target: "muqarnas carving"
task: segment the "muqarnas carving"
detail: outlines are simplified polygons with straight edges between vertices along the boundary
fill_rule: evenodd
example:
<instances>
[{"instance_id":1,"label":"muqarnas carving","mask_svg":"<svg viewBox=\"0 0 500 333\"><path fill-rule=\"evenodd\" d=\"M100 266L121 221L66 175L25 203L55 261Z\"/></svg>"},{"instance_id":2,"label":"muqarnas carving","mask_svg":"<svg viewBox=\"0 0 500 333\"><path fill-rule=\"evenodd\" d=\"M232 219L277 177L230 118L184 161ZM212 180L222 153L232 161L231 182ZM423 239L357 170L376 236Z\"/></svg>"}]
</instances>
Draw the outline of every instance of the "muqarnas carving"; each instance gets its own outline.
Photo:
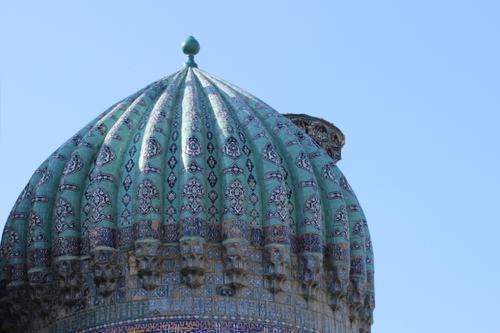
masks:
<instances>
[{"instance_id":1,"label":"muqarnas carving","mask_svg":"<svg viewBox=\"0 0 500 333\"><path fill-rule=\"evenodd\" d=\"M81 299L82 285L81 262L78 260L63 260L56 261L55 268L57 275L58 287L60 292L60 296L62 304L69 306L75 305L77 301Z\"/></svg>"},{"instance_id":2,"label":"muqarnas carving","mask_svg":"<svg viewBox=\"0 0 500 333\"><path fill-rule=\"evenodd\" d=\"M55 300L55 296L56 292L55 288L53 284L53 277L50 271L40 271L29 274L29 295L33 302L34 306L34 310L40 318L47 318L51 311Z\"/></svg>"},{"instance_id":3,"label":"muqarnas carving","mask_svg":"<svg viewBox=\"0 0 500 333\"><path fill-rule=\"evenodd\" d=\"M245 239L245 241L237 241L229 243L223 244L224 272L224 284L228 285L236 289L247 286L247 259L249 251L248 247L248 243Z\"/></svg>"},{"instance_id":4,"label":"muqarnas carving","mask_svg":"<svg viewBox=\"0 0 500 333\"><path fill-rule=\"evenodd\" d=\"M224 284L229 286L235 290L239 288L247 286L247 282L248 264L247 260L249 253L249 241L245 238L249 235L246 221L239 219L231 219L223 221L222 225L222 238L225 240L222 242L223 258Z\"/></svg>"},{"instance_id":5,"label":"muqarnas carving","mask_svg":"<svg viewBox=\"0 0 500 333\"><path fill-rule=\"evenodd\" d=\"M287 290L287 281L289 280L290 272L290 251L288 248L276 246L269 246L264 253L265 257L264 268L264 286L269 289L274 293Z\"/></svg>"},{"instance_id":6,"label":"muqarnas carving","mask_svg":"<svg viewBox=\"0 0 500 333\"><path fill-rule=\"evenodd\" d=\"M2 309L1 326L3 332L26 332L29 326L31 313L28 300L28 290L25 285L18 285L7 288L7 302L3 303L6 308ZM8 313L8 317L4 315Z\"/></svg>"},{"instance_id":7,"label":"muqarnas carving","mask_svg":"<svg viewBox=\"0 0 500 333\"><path fill-rule=\"evenodd\" d=\"M206 222L203 219L195 217L186 217L181 220L179 229L180 233L179 243L181 260L181 273L186 284L187 284L192 288L200 287L199 286L205 283L205 269L206 271L205 255L207 228Z\"/></svg>"},{"instance_id":8,"label":"muqarnas carving","mask_svg":"<svg viewBox=\"0 0 500 333\"><path fill-rule=\"evenodd\" d=\"M322 255L317 253L304 253L300 255L299 269L300 267L300 292L301 296L308 300L314 299L318 300L319 296L318 294L319 290L322 272Z\"/></svg>"},{"instance_id":9,"label":"muqarnas carving","mask_svg":"<svg viewBox=\"0 0 500 333\"><path fill-rule=\"evenodd\" d=\"M364 305L365 301L366 293L366 281L361 278L351 278L349 282L348 293L348 300L347 298L349 309L349 317L351 321L357 320L360 311Z\"/></svg>"},{"instance_id":10,"label":"muqarnas carving","mask_svg":"<svg viewBox=\"0 0 500 333\"><path fill-rule=\"evenodd\" d=\"M191 288L195 288L204 283L205 271L205 241L196 239L182 240L180 244L181 266L181 272L186 282Z\"/></svg>"},{"instance_id":11,"label":"muqarnas carving","mask_svg":"<svg viewBox=\"0 0 500 333\"><path fill-rule=\"evenodd\" d=\"M91 255L91 265L93 270L94 276L94 282L96 286L98 293L103 296L109 296L117 288L116 283L117 278L118 274L117 270L116 253L115 249L100 249L92 252Z\"/></svg>"},{"instance_id":12,"label":"muqarnas carving","mask_svg":"<svg viewBox=\"0 0 500 333\"><path fill-rule=\"evenodd\" d=\"M360 325L359 323L360 329L360 333L366 333L371 332L371 327L373 323L373 313L375 306L375 302L374 293L368 290L366 293L364 304L360 311L359 317Z\"/></svg>"},{"instance_id":13,"label":"muqarnas carving","mask_svg":"<svg viewBox=\"0 0 500 333\"><path fill-rule=\"evenodd\" d=\"M349 271L348 267L342 266L335 266L332 264L327 267L327 301L331 308L335 311L341 309L347 294L349 282Z\"/></svg>"},{"instance_id":14,"label":"muqarnas carving","mask_svg":"<svg viewBox=\"0 0 500 333\"><path fill-rule=\"evenodd\" d=\"M137 275L142 283L142 287L147 290L151 290L162 285L162 275L164 259L162 255L163 253L163 249L160 242L156 241L145 241L143 242L137 242L134 244L135 250L135 256Z\"/></svg>"}]
</instances>

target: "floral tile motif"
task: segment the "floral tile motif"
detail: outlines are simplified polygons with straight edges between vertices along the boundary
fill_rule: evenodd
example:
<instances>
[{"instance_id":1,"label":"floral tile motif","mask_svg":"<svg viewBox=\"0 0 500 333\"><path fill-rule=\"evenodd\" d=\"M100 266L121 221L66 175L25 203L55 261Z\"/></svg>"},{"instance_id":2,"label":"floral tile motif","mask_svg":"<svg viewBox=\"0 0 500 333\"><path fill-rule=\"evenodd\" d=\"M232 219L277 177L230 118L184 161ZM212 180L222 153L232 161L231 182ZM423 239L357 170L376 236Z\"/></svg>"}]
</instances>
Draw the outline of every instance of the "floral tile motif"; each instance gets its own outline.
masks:
<instances>
[{"instance_id":1,"label":"floral tile motif","mask_svg":"<svg viewBox=\"0 0 500 333\"><path fill-rule=\"evenodd\" d=\"M178 331L310 332L315 331L334 333L336 329L350 333L350 317L355 313L367 333L372 320L374 284L373 248L365 216L351 186L337 166L345 139L339 129L326 121L305 115L282 115L240 88L195 68L188 68L156 81L111 107L72 137L41 165L20 195L7 221L0 246L0 309L11 309L4 316L4 331L38 331L65 332L126 332L132 329L154 332L171 329ZM243 243L248 249L244 254L228 256L227 243ZM269 257L270 250L287 254L287 261ZM243 316L245 320L213 318L212 316ZM194 314L208 317L204 320L182 317ZM324 262L305 265L312 257ZM29 284L29 291L18 287ZM319 290L315 296L307 290ZM331 318L335 310L339 320Z\"/></svg>"}]
</instances>

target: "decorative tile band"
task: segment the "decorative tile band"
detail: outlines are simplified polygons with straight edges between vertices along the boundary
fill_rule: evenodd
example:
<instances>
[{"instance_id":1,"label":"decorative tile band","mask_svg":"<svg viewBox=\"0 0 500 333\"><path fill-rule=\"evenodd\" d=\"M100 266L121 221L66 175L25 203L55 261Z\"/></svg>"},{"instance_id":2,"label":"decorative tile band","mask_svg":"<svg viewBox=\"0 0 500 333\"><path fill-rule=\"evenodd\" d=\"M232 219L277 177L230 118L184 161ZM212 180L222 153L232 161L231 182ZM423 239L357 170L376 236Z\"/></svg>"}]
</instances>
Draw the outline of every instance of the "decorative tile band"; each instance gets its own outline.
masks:
<instances>
[{"instance_id":1,"label":"decorative tile band","mask_svg":"<svg viewBox=\"0 0 500 333\"><path fill-rule=\"evenodd\" d=\"M138 221L134 224L133 229L134 238L141 238L146 237L150 238L159 239L160 237L160 222L156 220L142 220Z\"/></svg>"},{"instance_id":2,"label":"decorative tile band","mask_svg":"<svg viewBox=\"0 0 500 333\"><path fill-rule=\"evenodd\" d=\"M167 332L191 332L231 333L242 332L284 332L352 333L348 321L344 314L335 316L329 311L322 307L311 309L305 304L297 303L299 299L292 300L292 304L277 303L270 300L250 300L246 298L212 296L206 297L192 296L188 297L183 296L184 292L180 291L176 296L169 292L167 298L165 293L156 299L127 301L117 301L112 304L103 304L93 309L82 309L73 315L60 318L56 321L37 321L31 331L35 333L104 333L135 332ZM344 303L344 308L348 306Z\"/></svg>"},{"instance_id":3,"label":"decorative tile band","mask_svg":"<svg viewBox=\"0 0 500 333\"><path fill-rule=\"evenodd\" d=\"M316 332L304 327L289 327L275 323L258 322L242 321L237 321L232 318L230 320L222 318L203 319L189 318L191 316L160 316L133 320L122 321L98 326L75 332L76 333L148 333L231 333L237 333L241 332L250 333L284 333L307 332Z\"/></svg>"},{"instance_id":4,"label":"decorative tile band","mask_svg":"<svg viewBox=\"0 0 500 333\"><path fill-rule=\"evenodd\" d=\"M298 238L299 246L299 251L304 252L314 252L323 253L323 247L321 235L317 234L309 233L303 233L305 234L301 234Z\"/></svg>"},{"instance_id":5,"label":"decorative tile band","mask_svg":"<svg viewBox=\"0 0 500 333\"><path fill-rule=\"evenodd\" d=\"M52 254L51 249L36 249L29 251L27 254L27 260L28 268L39 266L46 266L46 267L50 266Z\"/></svg>"},{"instance_id":6,"label":"decorative tile band","mask_svg":"<svg viewBox=\"0 0 500 333\"><path fill-rule=\"evenodd\" d=\"M54 240L52 251L52 255L55 257L67 255L72 255L76 256L80 255L80 249L81 245L80 242L80 238L72 237L59 237Z\"/></svg>"},{"instance_id":7,"label":"decorative tile band","mask_svg":"<svg viewBox=\"0 0 500 333\"><path fill-rule=\"evenodd\" d=\"M106 227L102 227L98 226L91 229L89 233L90 247L93 248L103 246L112 247L116 247L115 241L117 237L117 231L114 229Z\"/></svg>"},{"instance_id":8,"label":"decorative tile band","mask_svg":"<svg viewBox=\"0 0 500 333\"><path fill-rule=\"evenodd\" d=\"M206 235L206 223L203 219L195 217L185 217L180 222L180 226L179 230L181 239L183 237L200 237L204 238Z\"/></svg>"},{"instance_id":9,"label":"decorative tile band","mask_svg":"<svg viewBox=\"0 0 500 333\"><path fill-rule=\"evenodd\" d=\"M291 241L290 240L290 235L287 226L281 225L272 225L264 228L264 236L265 238L264 243L267 244L275 243L278 244L286 245L290 246Z\"/></svg>"},{"instance_id":10,"label":"decorative tile band","mask_svg":"<svg viewBox=\"0 0 500 333\"><path fill-rule=\"evenodd\" d=\"M248 238L248 233L247 229L248 229L246 221L239 219L231 219L233 220L229 220L223 221L222 226L222 236L224 240L236 238Z\"/></svg>"}]
</instances>

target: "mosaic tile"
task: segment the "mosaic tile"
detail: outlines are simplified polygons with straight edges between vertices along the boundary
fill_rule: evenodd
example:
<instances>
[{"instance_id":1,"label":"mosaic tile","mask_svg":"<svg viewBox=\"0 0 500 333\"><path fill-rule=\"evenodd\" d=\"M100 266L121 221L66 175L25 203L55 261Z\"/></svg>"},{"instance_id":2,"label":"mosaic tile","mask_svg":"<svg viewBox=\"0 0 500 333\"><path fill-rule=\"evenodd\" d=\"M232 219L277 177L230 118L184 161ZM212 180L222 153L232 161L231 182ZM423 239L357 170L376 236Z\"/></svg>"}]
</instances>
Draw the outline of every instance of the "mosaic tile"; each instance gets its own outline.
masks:
<instances>
[{"instance_id":1,"label":"mosaic tile","mask_svg":"<svg viewBox=\"0 0 500 333\"><path fill-rule=\"evenodd\" d=\"M355 328L348 317L349 308L359 308L359 321L366 333L371 324L374 304L373 246L364 214L352 188L337 166L344 141L342 132L327 121L305 115L282 115L241 89L196 68L188 68L153 83L108 109L59 148L35 173L19 197L7 221L0 246L0 309L9 309L4 316L4 331L13 331L17 319L34 321L29 328L15 330L41 332L108 332L134 329L152 332L175 327L176 331L201 332L239 328L248 332L300 332L296 326L276 325L265 321L283 321L322 331L351 333ZM230 247L239 241L246 251L230 252ZM188 320L181 316L194 315L221 317ZM252 318L245 321L219 319L223 316ZM29 284L33 287L32 295L17 286ZM332 300L336 297L346 303L338 307ZM334 315L334 325L327 324Z\"/></svg>"}]
</instances>

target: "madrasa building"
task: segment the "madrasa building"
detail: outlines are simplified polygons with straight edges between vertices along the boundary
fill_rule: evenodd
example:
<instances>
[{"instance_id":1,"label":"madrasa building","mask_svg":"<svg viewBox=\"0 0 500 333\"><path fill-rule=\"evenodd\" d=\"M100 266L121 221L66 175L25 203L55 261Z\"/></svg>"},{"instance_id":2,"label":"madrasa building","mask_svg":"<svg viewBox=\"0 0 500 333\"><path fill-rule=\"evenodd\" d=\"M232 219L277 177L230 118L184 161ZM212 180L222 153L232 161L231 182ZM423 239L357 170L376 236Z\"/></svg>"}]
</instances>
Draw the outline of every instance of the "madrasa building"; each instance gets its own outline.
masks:
<instances>
[{"instance_id":1,"label":"madrasa building","mask_svg":"<svg viewBox=\"0 0 500 333\"><path fill-rule=\"evenodd\" d=\"M68 140L40 165L16 201L5 226L0 246L0 333L123 333L127 332L184 333L292 332L367 333L371 331L374 302L374 274L372 245L365 216L351 187L337 166L344 141L343 133L330 122L304 114L280 114L262 101L236 86L197 68L194 58L200 47L195 38L189 37L181 46L188 58L182 70L156 81L112 106Z\"/></svg>"}]
</instances>

